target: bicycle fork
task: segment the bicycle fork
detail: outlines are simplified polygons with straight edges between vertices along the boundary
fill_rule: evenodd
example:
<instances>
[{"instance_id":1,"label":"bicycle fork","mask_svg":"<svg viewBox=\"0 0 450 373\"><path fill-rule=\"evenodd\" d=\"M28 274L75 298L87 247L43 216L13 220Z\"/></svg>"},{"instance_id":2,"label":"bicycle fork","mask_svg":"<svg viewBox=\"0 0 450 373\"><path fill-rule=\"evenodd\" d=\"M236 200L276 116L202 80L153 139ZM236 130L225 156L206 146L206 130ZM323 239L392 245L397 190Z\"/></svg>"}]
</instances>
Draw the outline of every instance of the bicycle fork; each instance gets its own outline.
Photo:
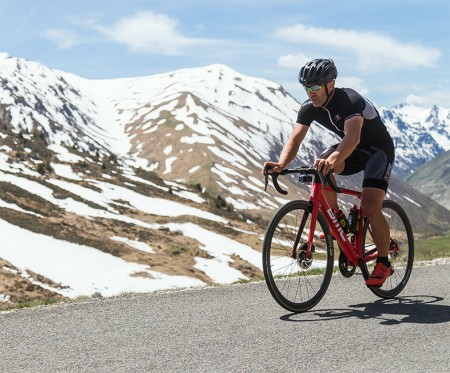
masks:
<instances>
[{"instance_id":1,"label":"bicycle fork","mask_svg":"<svg viewBox=\"0 0 450 373\"><path fill-rule=\"evenodd\" d=\"M293 246L291 250L290 257L299 261L300 265L304 268L309 268L312 260L312 253L314 253L315 249L313 241L314 237L315 228L319 209L319 204L317 203L311 202L312 206L312 212L304 211L303 215L300 222ZM310 214L311 214L311 219L310 228L308 234L307 241L299 249L298 246L302 238L305 226ZM304 260L308 261L305 267L302 264Z\"/></svg>"}]
</instances>

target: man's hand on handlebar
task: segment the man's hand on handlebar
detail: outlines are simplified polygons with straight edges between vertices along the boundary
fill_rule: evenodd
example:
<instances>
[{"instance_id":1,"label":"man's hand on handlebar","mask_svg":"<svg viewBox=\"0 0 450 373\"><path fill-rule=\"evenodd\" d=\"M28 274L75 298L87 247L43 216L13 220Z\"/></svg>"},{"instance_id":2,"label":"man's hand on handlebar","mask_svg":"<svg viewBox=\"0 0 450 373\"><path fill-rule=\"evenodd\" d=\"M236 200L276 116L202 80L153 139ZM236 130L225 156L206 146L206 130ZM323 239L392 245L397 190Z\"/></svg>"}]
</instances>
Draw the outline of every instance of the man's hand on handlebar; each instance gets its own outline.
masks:
<instances>
[{"instance_id":1,"label":"man's hand on handlebar","mask_svg":"<svg viewBox=\"0 0 450 373\"><path fill-rule=\"evenodd\" d=\"M281 172L284 168L285 166L278 162L265 162L262 167L261 172L264 176L265 175L267 168L269 173L277 173Z\"/></svg>"},{"instance_id":2,"label":"man's hand on handlebar","mask_svg":"<svg viewBox=\"0 0 450 373\"><path fill-rule=\"evenodd\" d=\"M319 171L321 171L324 176L328 174L329 172L333 170L334 166L334 164L326 159L316 159L314 163L314 167Z\"/></svg>"}]
</instances>

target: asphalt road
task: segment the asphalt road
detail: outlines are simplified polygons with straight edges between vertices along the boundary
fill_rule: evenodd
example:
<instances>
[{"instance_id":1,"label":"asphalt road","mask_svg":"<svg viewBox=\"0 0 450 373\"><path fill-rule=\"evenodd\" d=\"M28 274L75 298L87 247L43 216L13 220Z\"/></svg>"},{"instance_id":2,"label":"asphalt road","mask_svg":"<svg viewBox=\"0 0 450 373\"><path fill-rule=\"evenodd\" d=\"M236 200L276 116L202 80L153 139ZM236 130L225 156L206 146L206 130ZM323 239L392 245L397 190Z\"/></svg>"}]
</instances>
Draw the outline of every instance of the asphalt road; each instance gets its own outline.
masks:
<instances>
[{"instance_id":1,"label":"asphalt road","mask_svg":"<svg viewBox=\"0 0 450 373\"><path fill-rule=\"evenodd\" d=\"M315 308L304 314L292 314L279 307L272 299L264 283L256 283L153 294L145 294L64 304L0 313L0 372L211 372L450 372L450 264L415 268L409 283L401 295L393 300L380 300L364 286L361 276L345 279L337 273L333 279L327 294Z\"/></svg>"}]
</instances>

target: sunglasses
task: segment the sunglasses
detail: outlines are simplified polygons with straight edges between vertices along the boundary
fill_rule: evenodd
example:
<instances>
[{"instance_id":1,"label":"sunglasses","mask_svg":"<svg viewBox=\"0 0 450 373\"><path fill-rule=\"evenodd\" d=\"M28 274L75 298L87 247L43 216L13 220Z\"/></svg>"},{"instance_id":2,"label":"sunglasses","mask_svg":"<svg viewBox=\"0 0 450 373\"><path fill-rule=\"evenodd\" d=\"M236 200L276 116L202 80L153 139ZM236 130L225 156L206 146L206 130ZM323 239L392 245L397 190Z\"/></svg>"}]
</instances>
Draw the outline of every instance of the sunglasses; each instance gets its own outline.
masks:
<instances>
[{"instance_id":1,"label":"sunglasses","mask_svg":"<svg viewBox=\"0 0 450 373\"><path fill-rule=\"evenodd\" d=\"M308 86L304 86L305 91L307 92L310 91L308 92L313 92L313 93L317 92L321 89L324 84L315 84L317 85Z\"/></svg>"}]
</instances>

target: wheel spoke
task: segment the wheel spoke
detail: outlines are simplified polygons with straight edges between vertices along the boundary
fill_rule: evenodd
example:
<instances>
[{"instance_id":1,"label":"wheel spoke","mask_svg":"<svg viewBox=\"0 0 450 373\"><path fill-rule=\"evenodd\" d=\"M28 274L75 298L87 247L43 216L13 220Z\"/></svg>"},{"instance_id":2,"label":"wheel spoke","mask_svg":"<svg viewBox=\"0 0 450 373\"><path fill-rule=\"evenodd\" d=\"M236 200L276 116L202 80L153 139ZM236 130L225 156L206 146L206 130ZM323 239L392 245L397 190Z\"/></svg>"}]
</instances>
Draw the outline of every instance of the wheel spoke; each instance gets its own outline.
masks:
<instances>
[{"instance_id":1,"label":"wheel spoke","mask_svg":"<svg viewBox=\"0 0 450 373\"><path fill-rule=\"evenodd\" d=\"M294 201L283 206L273 218L268 228L264 242L263 255L264 270L266 282L275 300L286 309L296 312L302 312L308 310L318 303L325 293L331 279L333 266L333 248L327 248L327 240L314 240L315 251L306 263L300 254L305 252L300 249L307 241L311 223L311 208L309 203L301 201ZM323 217L319 215L317 225L322 231L327 232L328 228ZM296 246L293 258L290 256L295 242Z\"/></svg>"},{"instance_id":2,"label":"wheel spoke","mask_svg":"<svg viewBox=\"0 0 450 373\"><path fill-rule=\"evenodd\" d=\"M399 294L406 285L412 269L414 256L414 240L411 226L408 217L402 208L396 203L392 201L384 201L383 206L383 213L387 220L389 226L391 243L393 246L393 250L390 250L389 257L391 263L394 267L394 272L385 282L381 288L370 288L375 294L383 298L391 298ZM366 221L363 231L363 256L367 255L374 247L374 243L370 224ZM366 271L368 271L366 262Z\"/></svg>"}]
</instances>

